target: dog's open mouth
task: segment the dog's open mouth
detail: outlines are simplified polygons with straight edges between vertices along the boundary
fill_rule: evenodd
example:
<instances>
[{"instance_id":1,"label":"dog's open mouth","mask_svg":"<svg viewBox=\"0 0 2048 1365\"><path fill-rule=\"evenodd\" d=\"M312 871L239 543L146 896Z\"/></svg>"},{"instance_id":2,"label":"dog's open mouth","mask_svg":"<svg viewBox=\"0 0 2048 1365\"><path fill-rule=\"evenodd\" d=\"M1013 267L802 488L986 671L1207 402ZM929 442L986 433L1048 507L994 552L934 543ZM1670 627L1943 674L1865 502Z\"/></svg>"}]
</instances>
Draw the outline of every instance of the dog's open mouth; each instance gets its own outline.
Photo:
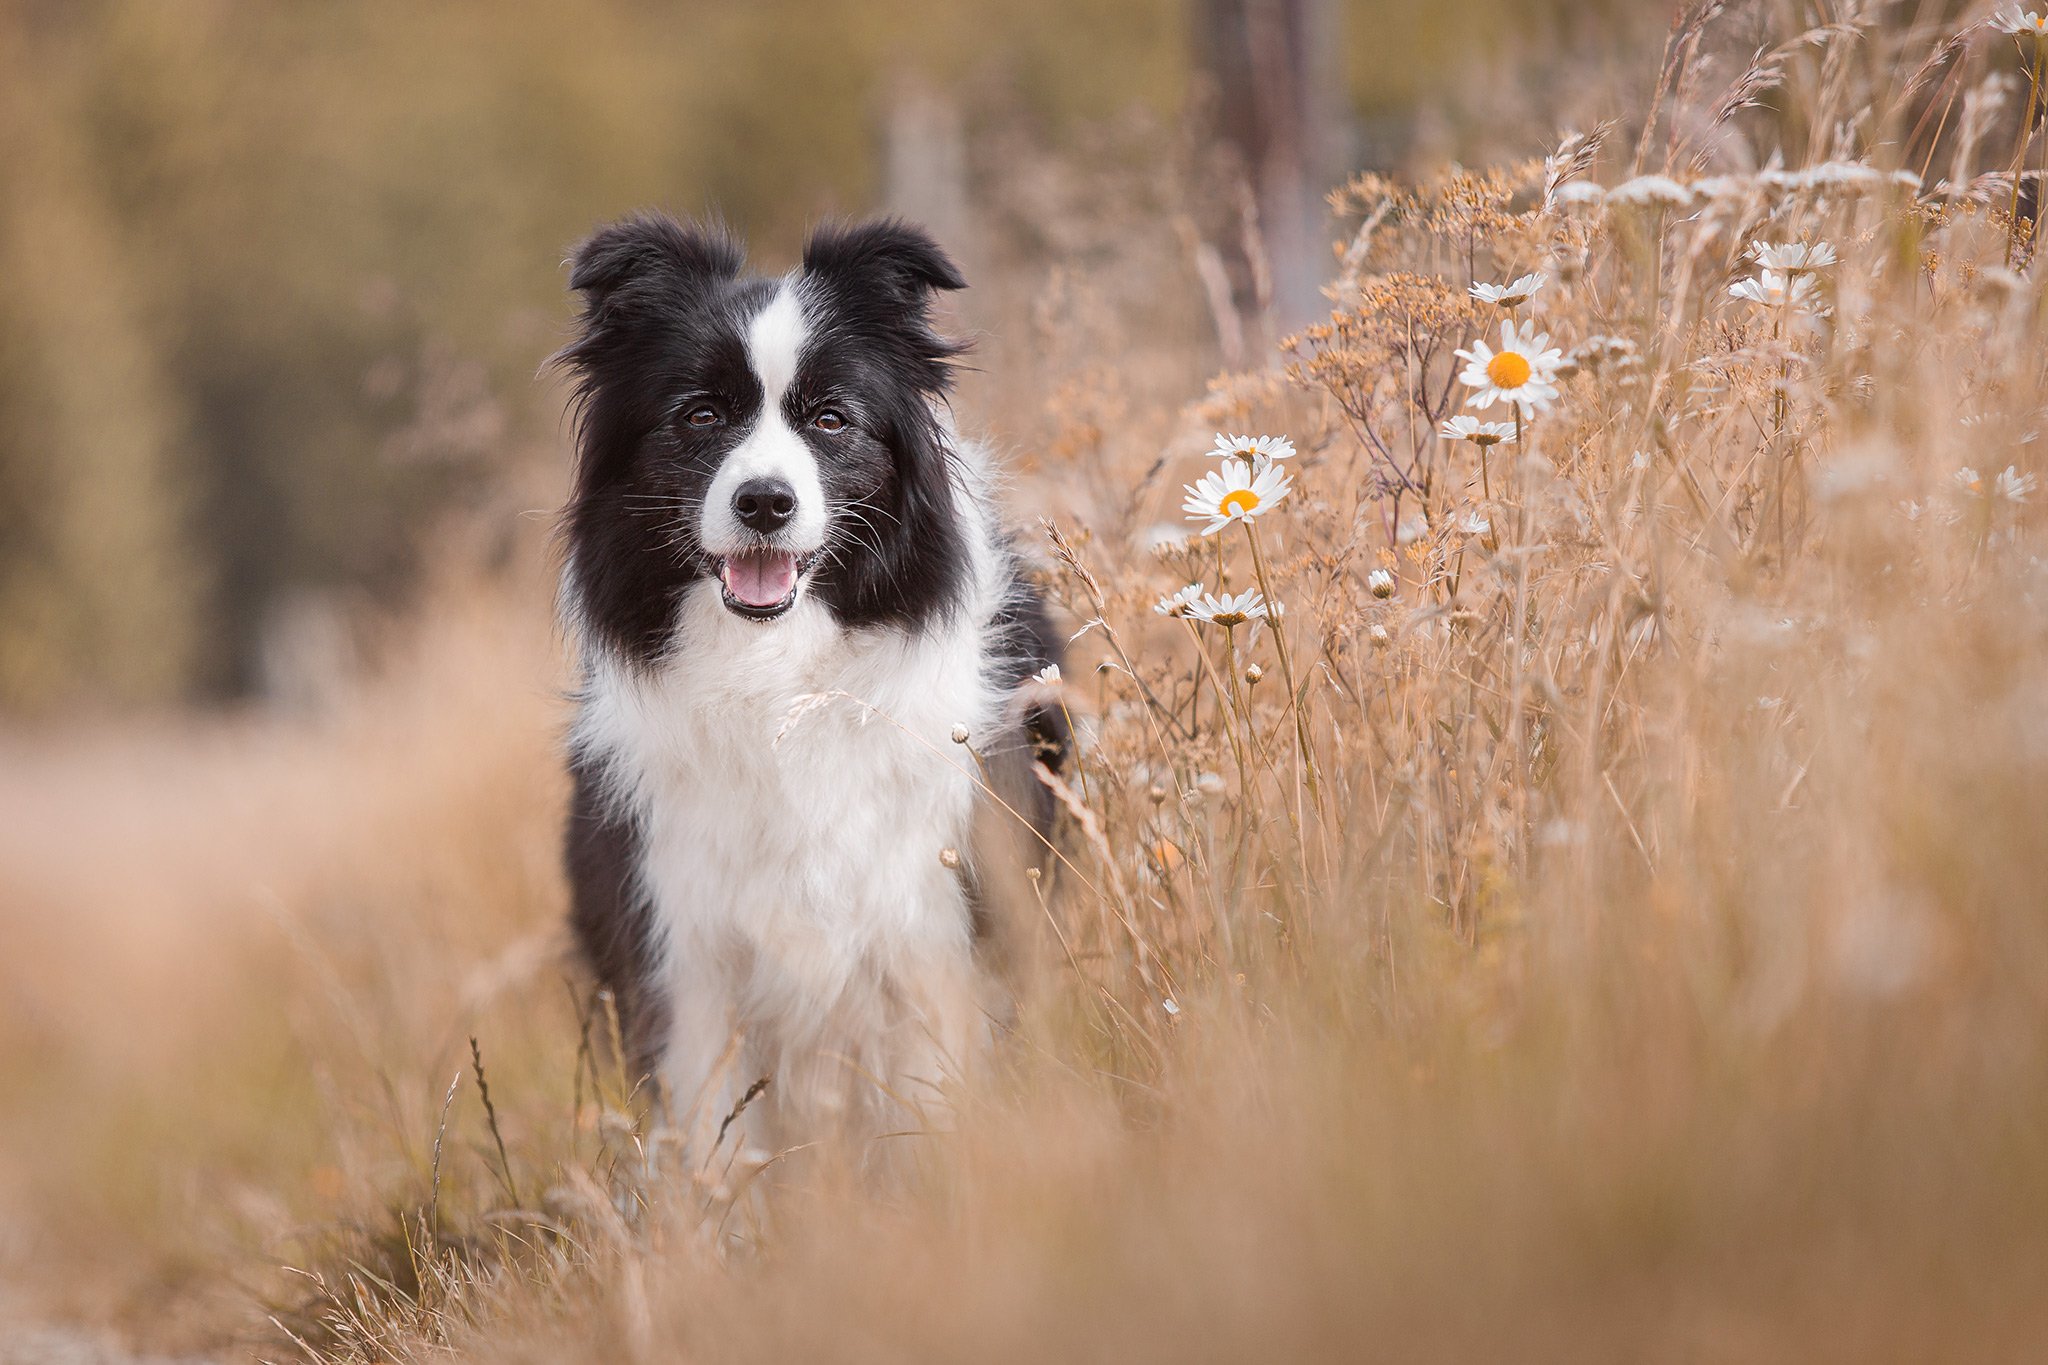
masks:
<instances>
[{"instance_id":1,"label":"dog's open mouth","mask_svg":"<svg viewBox=\"0 0 2048 1365\"><path fill-rule=\"evenodd\" d=\"M754 620L769 620L780 616L794 604L804 575L816 557L815 553L800 555L792 552L765 549L746 551L726 557L718 563L725 607L736 614Z\"/></svg>"}]
</instances>

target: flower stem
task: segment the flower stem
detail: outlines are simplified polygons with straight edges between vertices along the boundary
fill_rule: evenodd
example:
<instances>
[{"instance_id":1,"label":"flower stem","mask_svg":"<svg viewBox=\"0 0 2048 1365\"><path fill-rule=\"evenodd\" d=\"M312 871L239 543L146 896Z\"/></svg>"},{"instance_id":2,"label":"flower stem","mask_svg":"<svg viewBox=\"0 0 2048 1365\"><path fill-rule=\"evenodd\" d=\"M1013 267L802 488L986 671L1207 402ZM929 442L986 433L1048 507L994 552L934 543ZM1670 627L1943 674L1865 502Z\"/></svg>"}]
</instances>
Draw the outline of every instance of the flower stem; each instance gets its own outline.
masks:
<instances>
[{"instance_id":1,"label":"flower stem","mask_svg":"<svg viewBox=\"0 0 2048 1365\"><path fill-rule=\"evenodd\" d=\"M1488 515L1488 535L1491 542L1490 551L1498 555L1500 543L1498 529L1494 522L1494 510L1491 506L1490 490L1487 494L1489 504ZM1522 406L1517 402L1511 402L1515 425L1515 442L1519 450L1524 440L1524 423ZM1485 483L1484 466L1483 468L1483 488Z\"/></svg>"},{"instance_id":2,"label":"flower stem","mask_svg":"<svg viewBox=\"0 0 2048 1365\"><path fill-rule=\"evenodd\" d=\"M2021 181L2024 169L2026 148L2030 139L2043 76L2043 43L2037 36L2034 40L2034 60L2030 69L2029 94L2026 113L2018 129L2014 152L2008 230L2004 263L2009 269L2012 263L2018 228L2018 209Z\"/></svg>"},{"instance_id":3,"label":"flower stem","mask_svg":"<svg viewBox=\"0 0 2048 1365\"><path fill-rule=\"evenodd\" d=\"M1238 719L1232 713L1235 689L1221 677L1209 656L1192 621L1183 616L1181 620L1188 630L1198 658L1209 674L1218 697L1218 710L1222 717L1220 727L1228 738L1240 775L1240 789L1248 800L1251 789L1248 764L1243 751L1241 737L1238 731ZM1232 663L1231 652L1233 648L1230 629L1226 627L1226 663Z\"/></svg>"},{"instance_id":4,"label":"flower stem","mask_svg":"<svg viewBox=\"0 0 2048 1365\"><path fill-rule=\"evenodd\" d=\"M1320 789L1314 754L1294 677L1281 614L1281 605L1273 592L1258 535L1251 521L1245 521L1245 528L1250 545L1255 573L1268 606L1268 619L1275 641L1275 648L1294 718L1304 769L1311 797L1320 813Z\"/></svg>"}]
</instances>

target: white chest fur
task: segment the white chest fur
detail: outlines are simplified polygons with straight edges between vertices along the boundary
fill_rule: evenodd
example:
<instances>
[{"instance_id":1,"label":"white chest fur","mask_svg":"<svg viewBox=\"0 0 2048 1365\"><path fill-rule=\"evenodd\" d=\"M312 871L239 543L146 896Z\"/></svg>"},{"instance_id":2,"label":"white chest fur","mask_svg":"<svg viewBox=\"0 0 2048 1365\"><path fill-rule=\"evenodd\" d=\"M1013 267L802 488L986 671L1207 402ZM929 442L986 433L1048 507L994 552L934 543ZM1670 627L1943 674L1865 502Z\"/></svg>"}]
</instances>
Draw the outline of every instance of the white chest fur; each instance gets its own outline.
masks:
<instances>
[{"instance_id":1,"label":"white chest fur","mask_svg":"<svg viewBox=\"0 0 2048 1365\"><path fill-rule=\"evenodd\" d=\"M956 723L984 733L1000 717L1004 700L989 678L976 611L917 635L889 629L843 631L813 599L766 627L724 611L714 583L702 582L683 603L672 660L650 675L601 659L592 670L572 741L581 756L600 761L612 796L638 825L640 888L654 908L659 968L674 1019L662 1069L677 1119L692 1127L729 1109L736 1091L763 1074L775 1076L775 1113L842 1111L858 1101L863 1079L891 1090L938 1082L975 1028L971 917L959 873L943 865L942 849L965 850L975 799L972 756L949 739ZM757 1144L772 1147L789 1125L750 1123Z\"/></svg>"}]
</instances>

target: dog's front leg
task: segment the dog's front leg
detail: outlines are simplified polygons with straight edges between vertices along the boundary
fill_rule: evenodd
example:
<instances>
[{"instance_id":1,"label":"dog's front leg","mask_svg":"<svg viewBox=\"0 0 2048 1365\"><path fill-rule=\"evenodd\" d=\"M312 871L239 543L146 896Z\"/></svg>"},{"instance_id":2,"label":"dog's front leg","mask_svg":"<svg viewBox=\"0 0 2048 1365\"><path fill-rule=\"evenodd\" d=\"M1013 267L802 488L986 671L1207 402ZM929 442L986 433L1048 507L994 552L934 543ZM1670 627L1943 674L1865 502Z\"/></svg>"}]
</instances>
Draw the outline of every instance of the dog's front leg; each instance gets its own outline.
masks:
<instances>
[{"instance_id":1,"label":"dog's front leg","mask_svg":"<svg viewBox=\"0 0 2048 1365\"><path fill-rule=\"evenodd\" d=\"M684 961L672 969L671 1026L660 1070L667 1119L683 1137L687 1163L694 1173L716 1175L744 1133L741 1122L728 1123L748 1082L738 1075L746 1041L736 1022L732 991L720 973L694 961Z\"/></svg>"}]
</instances>

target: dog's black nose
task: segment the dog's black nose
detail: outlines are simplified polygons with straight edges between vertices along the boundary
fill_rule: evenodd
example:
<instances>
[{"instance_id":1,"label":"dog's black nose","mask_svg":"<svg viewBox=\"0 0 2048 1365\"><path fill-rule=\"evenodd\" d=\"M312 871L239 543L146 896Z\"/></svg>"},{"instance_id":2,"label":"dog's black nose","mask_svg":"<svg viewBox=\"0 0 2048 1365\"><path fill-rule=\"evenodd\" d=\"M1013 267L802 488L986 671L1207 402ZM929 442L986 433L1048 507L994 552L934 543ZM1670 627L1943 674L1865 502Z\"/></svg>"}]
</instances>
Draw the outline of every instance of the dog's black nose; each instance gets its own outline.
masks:
<instances>
[{"instance_id":1,"label":"dog's black nose","mask_svg":"<svg viewBox=\"0 0 2048 1365\"><path fill-rule=\"evenodd\" d=\"M796 508L795 492L791 485L781 479L757 478L743 483L734 494L733 509L740 522L750 529L763 534L775 532L785 525L794 515Z\"/></svg>"}]
</instances>

